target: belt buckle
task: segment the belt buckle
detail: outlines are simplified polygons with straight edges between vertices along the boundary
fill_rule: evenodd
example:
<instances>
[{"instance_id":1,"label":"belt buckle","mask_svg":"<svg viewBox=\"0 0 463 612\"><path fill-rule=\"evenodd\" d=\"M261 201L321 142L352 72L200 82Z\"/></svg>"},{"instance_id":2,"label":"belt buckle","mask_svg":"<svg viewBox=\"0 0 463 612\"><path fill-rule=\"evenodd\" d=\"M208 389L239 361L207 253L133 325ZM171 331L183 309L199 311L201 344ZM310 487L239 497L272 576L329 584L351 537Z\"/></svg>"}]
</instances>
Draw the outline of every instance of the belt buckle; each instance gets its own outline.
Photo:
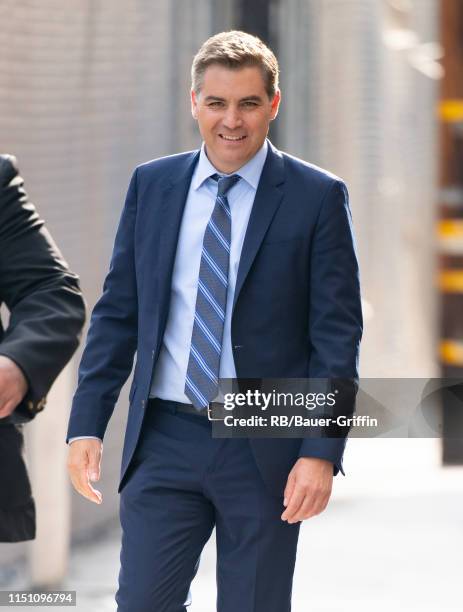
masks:
<instances>
[{"instance_id":1,"label":"belt buckle","mask_svg":"<svg viewBox=\"0 0 463 612\"><path fill-rule=\"evenodd\" d=\"M213 402L212 402L208 404L207 409L207 416L209 421L222 421L225 419L223 418L214 418L212 415L212 411L214 404ZM221 405L216 403L216 405L220 406Z\"/></svg>"}]
</instances>

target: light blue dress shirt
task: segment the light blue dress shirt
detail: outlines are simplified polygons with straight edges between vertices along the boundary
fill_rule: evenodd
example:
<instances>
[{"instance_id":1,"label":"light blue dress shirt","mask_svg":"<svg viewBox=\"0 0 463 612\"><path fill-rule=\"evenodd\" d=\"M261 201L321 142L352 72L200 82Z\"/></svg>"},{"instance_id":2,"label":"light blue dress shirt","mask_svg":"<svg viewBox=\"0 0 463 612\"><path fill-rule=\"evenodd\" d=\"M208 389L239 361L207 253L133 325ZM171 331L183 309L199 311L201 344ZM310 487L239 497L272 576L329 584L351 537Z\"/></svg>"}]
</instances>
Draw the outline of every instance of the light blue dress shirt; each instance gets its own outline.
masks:
<instances>
[{"instance_id":1,"label":"light blue dress shirt","mask_svg":"<svg viewBox=\"0 0 463 612\"><path fill-rule=\"evenodd\" d=\"M197 288L204 234L215 204L218 186L217 182L210 178L215 173L221 174L208 160L204 143L201 148L198 163L193 173L182 219L173 271L169 313L160 354L155 368L149 396L184 403L192 403L184 392L195 311ZM226 310L220 366L220 378L236 378L236 373L231 344L231 318L238 268L245 235L255 196L267 154L268 145L266 140L263 145L251 160L234 173L240 176L241 180L231 188L227 195L232 218L229 272ZM69 443L77 439L90 438L94 436L81 436L70 439Z\"/></svg>"},{"instance_id":2,"label":"light blue dress shirt","mask_svg":"<svg viewBox=\"0 0 463 612\"><path fill-rule=\"evenodd\" d=\"M208 159L203 143L197 165L193 174L181 224L172 280L170 309L159 358L155 370L151 387L150 396L185 403L191 403L184 390L194 320L199 272L204 234L215 204L218 186L217 182L209 177L218 172ZM231 240L227 298L220 366L220 378L236 378L236 373L231 344L231 315L239 263L245 235L255 196L267 153L267 141L251 160L233 174L237 174L242 178L230 190L227 195L231 213Z\"/></svg>"}]
</instances>

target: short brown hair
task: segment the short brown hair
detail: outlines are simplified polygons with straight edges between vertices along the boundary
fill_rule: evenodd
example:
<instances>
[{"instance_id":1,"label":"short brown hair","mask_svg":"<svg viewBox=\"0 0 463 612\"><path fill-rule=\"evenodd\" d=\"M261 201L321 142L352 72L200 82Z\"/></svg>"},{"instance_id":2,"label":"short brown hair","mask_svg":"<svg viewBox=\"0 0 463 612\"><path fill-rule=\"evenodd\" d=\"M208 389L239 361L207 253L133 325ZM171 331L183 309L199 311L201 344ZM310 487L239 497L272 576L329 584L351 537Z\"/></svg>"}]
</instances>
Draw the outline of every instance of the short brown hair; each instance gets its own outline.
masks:
<instances>
[{"instance_id":1,"label":"short brown hair","mask_svg":"<svg viewBox=\"0 0 463 612\"><path fill-rule=\"evenodd\" d=\"M230 31L217 34L205 41L193 59L191 72L192 82L192 88L197 95L200 91L205 70L212 64L218 64L231 69L238 69L250 66L256 66L260 68L265 82L265 87L269 98L272 100L278 88L279 69L277 59L271 50L257 37L242 31Z\"/></svg>"}]
</instances>

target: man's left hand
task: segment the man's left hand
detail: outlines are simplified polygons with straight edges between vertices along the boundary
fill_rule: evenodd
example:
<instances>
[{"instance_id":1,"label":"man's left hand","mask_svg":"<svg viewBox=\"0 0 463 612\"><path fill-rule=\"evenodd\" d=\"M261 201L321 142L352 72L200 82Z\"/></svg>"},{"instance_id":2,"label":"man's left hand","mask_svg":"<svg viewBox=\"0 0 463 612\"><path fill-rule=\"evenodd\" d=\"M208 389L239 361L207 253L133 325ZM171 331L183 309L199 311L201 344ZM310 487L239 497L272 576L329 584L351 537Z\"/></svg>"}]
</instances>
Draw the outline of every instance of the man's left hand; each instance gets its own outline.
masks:
<instances>
[{"instance_id":1,"label":"man's left hand","mask_svg":"<svg viewBox=\"0 0 463 612\"><path fill-rule=\"evenodd\" d=\"M6 418L11 414L25 396L28 388L28 383L23 373L14 361L5 356L0 355L0 418Z\"/></svg>"},{"instance_id":2,"label":"man's left hand","mask_svg":"<svg viewBox=\"0 0 463 612\"><path fill-rule=\"evenodd\" d=\"M281 517L289 523L295 523L304 520L321 513L326 508L331 494L333 478L333 464L327 460L311 457L300 457L289 474L284 493L284 504L286 508Z\"/></svg>"}]
</instances>

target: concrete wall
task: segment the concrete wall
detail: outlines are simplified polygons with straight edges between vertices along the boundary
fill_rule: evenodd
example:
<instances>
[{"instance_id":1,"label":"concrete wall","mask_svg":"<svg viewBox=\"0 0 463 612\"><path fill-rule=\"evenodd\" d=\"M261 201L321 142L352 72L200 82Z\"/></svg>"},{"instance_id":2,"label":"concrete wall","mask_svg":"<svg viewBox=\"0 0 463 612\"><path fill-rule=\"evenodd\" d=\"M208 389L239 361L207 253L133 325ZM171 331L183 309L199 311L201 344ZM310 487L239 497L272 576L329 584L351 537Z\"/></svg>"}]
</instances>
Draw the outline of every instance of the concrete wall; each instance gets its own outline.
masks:
<instances>
[{"instance_id":1,"label":"concrete wall","mask_svg":"<svg viewBox=\"0 0 463 612\"><path fill-rule=\"evenodd\" d=\"M81 276L82 286L90 310L99 296L109 260L115 231L131 173L137 164L152 158L195 147L200 143L189 109L189 74L192 57L203 40L216 31L229 28L232 17L231 3L208 0L133 0L129 4L120 0L0 0L0 150L17 155L27 189L72 268ZM87 537L116 516L118 499L116 492L127 409L127 386L109 426L104 446L103 478L100 485L106 502L98 508L72 493L72 531L75 538ZM73 361L70 375L71 383L47 406L48 415L55 413L53 443L62 446L80 352ZM0 563L17 558L26 551L26 545L0 545ZM34 440L41 438L39 421L28 426L29 452L40 453ZM62 513L67 503L65 495L56 505L56 513Z\"/></svg>"}]
</instances>

